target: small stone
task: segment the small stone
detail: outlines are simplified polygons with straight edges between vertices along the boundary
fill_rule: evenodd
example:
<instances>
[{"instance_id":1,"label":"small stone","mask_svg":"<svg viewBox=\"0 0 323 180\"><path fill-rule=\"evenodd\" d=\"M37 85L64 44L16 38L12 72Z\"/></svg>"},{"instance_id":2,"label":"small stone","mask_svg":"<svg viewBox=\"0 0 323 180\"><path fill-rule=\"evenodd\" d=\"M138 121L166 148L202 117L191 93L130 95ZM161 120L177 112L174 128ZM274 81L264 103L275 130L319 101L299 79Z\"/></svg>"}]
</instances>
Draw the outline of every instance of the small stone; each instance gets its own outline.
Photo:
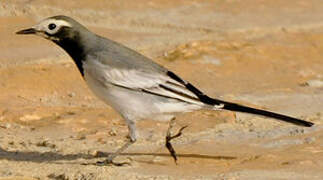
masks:
<instances>
[{"instance_id":1,"label":"small stone","mask_svg":"<svg viewBox=\"0 0 323 180\"><path fill-rule=\"evenodd\" d=\"M291 136L294 136L300 134L304 134L305 130L304 132L304 129L300 129L296 128L298 129L294 129L289 132L290 137Z\"/></svg>"},{"instance_id":2,"label":"small stone","mask_svg":"<svg viewBox=\"0 0 323 180\"><path fill-rule=\"evenodd\" d=\"M3 172L2 171L1 176L11 176L13 173L10 171L7 170Z\"/></svg>"},{"instance_id":3,"label":"small stone","mask_svg":"<svg viewBox=\"0 0 323 180\"><path fill-rule=\"evenodd\" d=\"M77 94L73 92L69 92L71 93L68 93L69 98L70 97L73 97Z\"/></svg>"},{"instance_id":4,"label":"small stone","mask_svg":"<svg viewBox=\"0 0 323 180\"><path fill-rule=\"evenodd\" d=\"M79 134L75 136L75 139L78 140L82 140L86 139L86 136L83 134Z\"/></svg>"},{"instance_id":5,"label":"small stone","mask_svg":"<svg viewBox=\"0 0 323 180\"><path fill-rule=\"evenodd\" d=\"M308 138L304 138L306 139L304 140L306 144L310 144L316 141L316 138L314 137L306 137Z\"/></svg>"},{"instance_id":6,"label":"small stone","mask_svg":"<svg viewBox=\"0 0 323 180\"><path fill-rule=\"evenodd\" d=\"M30 121L39 120L42 118L40 116L36 115L28 114L30 115L26 114L28 115L25 115L19 118L19 120L24 121Z\"/></svg>"},{"instance_id":7,"label":"small stone","mask_svg":"<svg viewBox=\"0 0 323 180\"><path fill-rule=\"evenodd\" d=\"M281 165L289 165L293 163L286 161L284 162L282 162Z\"/></svg>"},{"instance_id":8,"label":"small stone","mask_svg":"<svg viewBox=\"0 0 323 180\"><path fill-rule=\"evenodd\" d=\"M101 143L102 144L106 144L107 142L102 138L98 138L97 142Z\"/></svg>"},{"instance_id":9,"label":"small stone","mask_svg":"<svg viewBox=\"0 0 323 180\"><path fill-rule=\"evenodd\" d=\"M21 142L19 142L19 144L25 147L26 147L26 143L23 141Z\"/></svg>"},{"instance_id":10,"label":"small stone","mask_svg":"<svg viewBox=\"0 0 323 180\"><path fill-rule=\"evenodd\" d=\"M48 142L48 140L44 140L39 142L38 143L37 141L36 146L43 147L55 148L56 146L57 145Z\"/></svg>"},{"instance_id":11,"label":"small stone","mask_svg":"<svg viewBox=\"0 0 323 180\"><path fill-rule=\"evenodd\" d=\"M323 87L323 80L313 79L315 80L310 80L308 81L304 84L305 86L314 87L316 88Z\"/></svg>"},{"instance_id":12,"label":"small stone","mask_svg":"<svg viewBox=\"0 0 323 180\"><path fill-rule=\"evenodd\" d=\"M91 96L85 96L84 99L87 100L93 100L93 97Z\"/></svg>"},{"instance_id":13,"label":"small stone","mask_svg":"<svg viewBox=\"0 0 323 180\"><path fill-rule=\"evenodd\" d=\"M99 153L97 150L90 150L89 149L88 154L94 157L98 157Z\"/></svg>"},{"instance_id":14,"label":"small stone","mask_svg":"<svg viewBox=\"0 0 323 180\"><path fill-rule=\"evenodd\" d=\"M70 111L69 111L65 114L70 115L75 115L77 113Z\"/></svg>"},{"instance_id":15,"label":"small stone","mask_svg":"<svg viewBox=\"0 0 323 180\"><path fill-rule=\"evenodd\" d=\"M208 64L219 65L217 66L221 65L221 61L218 59L214 57L208 56L203 56L203 61L202 62L206 64Z\"/></svg>"},{"instance_id":16,"label":"small stone","mask_svg":"<svg viewBox=\"0 0 323 180\"><path fill-rule=\"evenodd\" d=\"M0 125L1 128L7 129L11 128L11 124L7 123L3 125Z\"/></svg>"},{"instance_id":17,"label":"small stone","mask_svg":"<svg viewBox=\"0 0 323 180\"><path fill-rule=\"evenodd\" d=\"M116 129L112 129L109 131L109 135L112 136L116 136L117 134L117 133Z\"/></svg>"},{"instance_id":18,"label":"small stone","mask_svg":"<svg viewBox=\"0 0 323 180\"><path fill-rule=\"evenodd\" d=\"M51 175L50 173L47 177L51 179L60 180L69 180L69 177L64 174L55 175L53 172Z\"/></svg>"},{"instance_id":19,"label":"small stone","mask_svg":"<svg viewBox=\"0 0 323 180\"><path fill-rule=\"evenodd\" d=\"M299 164L303 166L308 166L306 167L314 165L314 162L310 160L302 160L304 161L300 161Z\"/></svg>"}]
</instances>

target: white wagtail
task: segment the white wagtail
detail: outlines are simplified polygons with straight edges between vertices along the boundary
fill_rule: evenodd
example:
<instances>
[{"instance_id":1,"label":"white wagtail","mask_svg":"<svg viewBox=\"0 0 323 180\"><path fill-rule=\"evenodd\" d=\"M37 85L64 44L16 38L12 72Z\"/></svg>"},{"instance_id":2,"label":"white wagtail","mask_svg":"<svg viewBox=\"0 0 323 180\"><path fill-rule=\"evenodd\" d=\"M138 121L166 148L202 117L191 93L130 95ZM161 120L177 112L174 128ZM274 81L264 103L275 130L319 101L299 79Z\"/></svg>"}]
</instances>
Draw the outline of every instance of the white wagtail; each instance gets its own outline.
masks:
<instances>
[{"instance_id":1,"label":"white wagtail","mask_svg":"<svg viewBox=\"0 0 323 180\"><path fill-rule=\"evenodd\" d=\"M99 164L114 164L113 159L130 145L135 142L137 138L136 127L136 121L142 119L163 115L167 115L178 112L186 112L200 109L221 110L221 109L260 115L291 123L302 126L310 127L314 123L276 113L249 107L209 97L195 87L172 72L139 53L116 42L93 33L72 18L65 16L55 16L44 19L36 25L26 29L17 32L17 34L36 34L52 41L61 47L72 57L85 81L90 88L99 98L119 112L124 119L129 129L129 141L123 146ZM176 154L170 143L170 140L180 135L183 127L176 136L171 136L167 132L166 142L166 146L176 162Z\"/></svg>"}]
</instances>

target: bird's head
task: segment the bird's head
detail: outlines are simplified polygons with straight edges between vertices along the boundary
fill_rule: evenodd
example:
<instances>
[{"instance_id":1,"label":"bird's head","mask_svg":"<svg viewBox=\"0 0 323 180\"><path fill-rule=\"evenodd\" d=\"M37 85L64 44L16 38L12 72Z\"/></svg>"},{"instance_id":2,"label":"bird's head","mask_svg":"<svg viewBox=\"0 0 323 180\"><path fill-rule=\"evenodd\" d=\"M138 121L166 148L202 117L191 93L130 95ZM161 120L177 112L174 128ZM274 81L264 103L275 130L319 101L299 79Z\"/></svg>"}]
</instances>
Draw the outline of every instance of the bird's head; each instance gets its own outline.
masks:
<instances>
[{"instance_id":1,"label":"bird's head","mask_svg":"<svg viewBox=\"0 0 323 180\"><path fill-rule=\"evenodd\" d=\"M34 34L45 38L55 43L64 49L73 59L80 70L83 75L82 61L84 61L87 54L96 50L100 49L99 45L100 37L93 33L88 30L82 25L73 19L69 17L60 15L61 16L55 16L47 18L43 20L37 24L29 28L18 31L16 34Z\"/></svg>"},{"instance_id":2,"label":"bird's head","mask_svg":"<svg viewBox=\"0 0 323 180\"><path fill-rule=\"evenodd\" d=\"M87 31L86 28L73 19L69 17L59 15L61 16L55 16L47 18L35 25L30 28L24 29L17 32L15 33L18 34L35 34L55 42L57 43L63 40L70 39L74 39L79 37L81 31Z\"/></svg>"},{"instance_id":3,"label":"bird's head","mask_svg":"<svg viewBox=\"0 0 323 180\"><path fill-rule=\"evenodd\" d=\"M18 31L16 34L34 34L43 37L52 41L64 49L75 61L79 61L83 60L87 53L93 49L97 49L98 36L91 32L85 27L73 19L67 16L59 15L60 16L55 16L47 18L41 21L37 24L29 28Z\"/></svg>"}]
</instances>

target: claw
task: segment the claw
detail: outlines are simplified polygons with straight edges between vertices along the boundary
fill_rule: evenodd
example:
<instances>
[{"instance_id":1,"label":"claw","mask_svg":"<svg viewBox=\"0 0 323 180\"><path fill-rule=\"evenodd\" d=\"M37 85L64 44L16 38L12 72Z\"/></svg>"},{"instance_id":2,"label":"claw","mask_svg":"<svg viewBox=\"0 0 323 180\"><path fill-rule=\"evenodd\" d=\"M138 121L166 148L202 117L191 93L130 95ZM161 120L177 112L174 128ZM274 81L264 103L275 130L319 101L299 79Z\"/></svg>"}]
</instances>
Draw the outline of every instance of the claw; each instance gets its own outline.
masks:
<instances>
[{"instance_id":1,"label":"claw","mask_svg":"<svg viewBox=\"0 0 323 180\"><path fill-rule=\"evenodd\" d=\"M83 163L80 165L88 165L103 166L117 166L119 167L127 165L132 165L128 162L124 162L118 163L119 162L114 162L111 160L107 159L103 161L98 161L95 163Z\"/></svg>"},{"instance_id":2,"label":"claw","mask_svg":"<svg viewBox=\"0 0 323 180\"><path fill-rule=\"evenodd\" d=\"M165 144L167 148L174 160L177 165L177 159L176 152L172 145L170 141L173 139L174 139L182 135L182 131L189 126L183 126L183 127L179 129L178 133L173 136L172 137L170 131L167 132L166 140L166 144Z\"/></svg>"},{"instance_id":3,"label":"claw","mask_svg":"<svg viewBox=\"0 0 323 180\"><path fill-rule=\"evenodd\" d=\"M128 162L122 162L120 163L112 161L114 160L107 159L103 161L98 161L94 164L96 165L99 166L112 166L110 165L115 166L119 166L132 165Z\"/></svg>"}]
</instances>

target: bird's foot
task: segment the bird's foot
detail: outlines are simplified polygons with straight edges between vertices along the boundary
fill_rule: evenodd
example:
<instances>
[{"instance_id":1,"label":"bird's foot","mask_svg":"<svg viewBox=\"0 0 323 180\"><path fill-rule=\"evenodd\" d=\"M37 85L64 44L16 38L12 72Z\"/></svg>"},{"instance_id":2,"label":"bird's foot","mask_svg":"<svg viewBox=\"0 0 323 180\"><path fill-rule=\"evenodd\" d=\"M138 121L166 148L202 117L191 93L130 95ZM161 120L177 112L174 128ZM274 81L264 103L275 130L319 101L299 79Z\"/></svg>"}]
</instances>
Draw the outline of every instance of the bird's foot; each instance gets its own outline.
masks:
<instances>
[{"instance_id":1,"label":"bird's foot","mask_svg":"<svg viewBox=\"0 0 323 180\"><path fill-rule=\"evenodd\" d=\"M102 161L98 161L94 163L82 163L82 165L88 165L103 166L119 166L119 167L121 166L132 165L128 162L115 162L112 160L108 158L109 159L106 159Z\"/></svg>"},{"instance_id":2,"label":"bird's foot","mask_svg":"<svg viewBox=\"0 0 323 180\"><path fill-rule=\"evenodd\" d=\"M177 159L176 152L172 145L170 141L173 139L174 139L182 135L182 131L188 126L183 126L183 127L179 129L178 133L172 136L170 132L170 128L168 131L166 137L166 143L165 145L173 158L174 158L175 163L177 164Z\"/></svg>"},{"instance_id":3,"label":"bird's foot","mask_svg":"<svg viewBox=\"0 0 323 180\"><path fill-rule=\"evenodd\" d=\"M100 166L121 166L132 165L128 162L115 162L111 159L108 158L108 159L101 161L97 161L95 164L95 165Z\"/></svg>"}]
</instances>

